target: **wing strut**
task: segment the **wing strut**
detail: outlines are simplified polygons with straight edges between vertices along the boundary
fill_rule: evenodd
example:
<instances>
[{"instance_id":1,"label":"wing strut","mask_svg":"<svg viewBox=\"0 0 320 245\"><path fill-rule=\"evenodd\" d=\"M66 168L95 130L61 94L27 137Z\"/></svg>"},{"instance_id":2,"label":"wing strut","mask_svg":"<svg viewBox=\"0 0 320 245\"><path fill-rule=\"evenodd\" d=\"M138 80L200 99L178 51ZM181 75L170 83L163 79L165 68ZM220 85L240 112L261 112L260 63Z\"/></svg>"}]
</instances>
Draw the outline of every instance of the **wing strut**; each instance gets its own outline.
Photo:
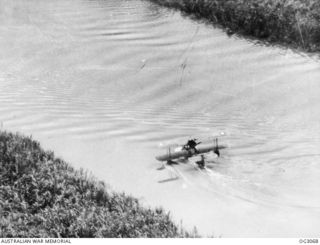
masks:
<instances>
[{"instance_id":1,"label":"wing strut","mask_svg":"<svg viewBox=\"0 0 320 245\"><path fill-rule=\"evenodd\" d=\"M219 158L220 156L220 154L218 142L218 138L215 138L215 145L214 152Z\"/></svg>"}]
</instances>

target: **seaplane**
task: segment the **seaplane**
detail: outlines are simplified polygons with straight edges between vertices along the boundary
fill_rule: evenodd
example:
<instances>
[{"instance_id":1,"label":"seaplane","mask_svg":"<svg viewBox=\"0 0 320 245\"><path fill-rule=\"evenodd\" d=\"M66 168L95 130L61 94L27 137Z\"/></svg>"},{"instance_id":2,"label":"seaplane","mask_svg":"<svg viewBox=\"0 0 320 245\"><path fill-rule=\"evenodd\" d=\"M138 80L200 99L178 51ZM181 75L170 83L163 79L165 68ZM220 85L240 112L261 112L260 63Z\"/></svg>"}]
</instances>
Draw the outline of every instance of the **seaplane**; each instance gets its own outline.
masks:
<instances>
[{"instance_id":1,"label":"seaplane","mask_svg":"<svg viewBox=\"0 0 320 245\"><path fill-rule=\"evenodd\" d=\"M204 143L200 142L196 139L192 139L188 140L185 144L174 147L168 147L167 152L164 154L156 156L156 160L163 162L166 162L167 165L171 165L178 164L182 162L187 162L188 159L192 157L199 156L201 157L201 160L194 162L200 169L204 169L206 164L205 161L205 155L211 152L215 153L220 158L220 150L227 148L225 145L218 145L218 138L216 138L210 142ZM164 169L164 164L163 168L159 168L159 170Z\"/></svg>"}]
</instances>

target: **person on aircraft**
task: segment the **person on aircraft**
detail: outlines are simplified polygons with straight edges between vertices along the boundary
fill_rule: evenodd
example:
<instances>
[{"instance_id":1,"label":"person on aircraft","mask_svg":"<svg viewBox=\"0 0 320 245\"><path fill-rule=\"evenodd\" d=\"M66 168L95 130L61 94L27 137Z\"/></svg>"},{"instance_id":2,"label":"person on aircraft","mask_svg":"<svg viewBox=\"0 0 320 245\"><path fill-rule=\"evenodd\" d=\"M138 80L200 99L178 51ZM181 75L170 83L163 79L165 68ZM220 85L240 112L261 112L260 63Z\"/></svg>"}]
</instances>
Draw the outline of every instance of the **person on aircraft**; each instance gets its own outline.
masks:
<instances>
[{"instance_id":1,"label":"person on aircraft","mask_svg":"<svg viewBox=\"0 0 320 245\"><path fill-rule=\"evenodd\" d=\"M184 149L188 151L192 150L192 149L196 152L194 153L198 153L198 150L196 148L197 145L201 143L202 142L197 142L197 139L191 139L183 146L183 150Z\"/></svg>"}]
</instances>

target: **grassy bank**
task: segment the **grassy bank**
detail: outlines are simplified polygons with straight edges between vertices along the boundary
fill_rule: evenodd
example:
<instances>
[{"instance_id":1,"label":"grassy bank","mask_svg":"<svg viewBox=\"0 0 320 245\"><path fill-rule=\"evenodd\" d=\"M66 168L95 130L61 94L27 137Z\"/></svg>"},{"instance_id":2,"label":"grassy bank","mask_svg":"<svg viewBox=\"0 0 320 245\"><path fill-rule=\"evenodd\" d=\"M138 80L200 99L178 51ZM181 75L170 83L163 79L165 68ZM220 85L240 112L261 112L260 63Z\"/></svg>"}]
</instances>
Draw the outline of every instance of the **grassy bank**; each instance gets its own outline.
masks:
<instances>
[{"instance_id":1,"label":"grassy bank","mask_svg":"<svg viewBox=\"0 0 320 245\"><path fill-rule=\"evenodd\" d=\"M107 191L105 184L91 177L84 171L76 170L62 160L54 157L54 153L44 151L37 142L28 137L4 132L0 132L0 237L183 237L194 236L177 227L171 220L169 214L160 208L150 209L142 207L137 199L127 195Z\"/></svg>"},{"instance_id":2,"label":"grassy bank","mask_svg":"<svg viewBox=\"0 0 320 245\"><path fill-rule=\"evenodd\" d=\"M212 23L217 24L225 28L228 34L236 33L257 38L264 40L270 43L280 43L292 46L310 52L320 52L320 1L316 0L149 0L158 4L179 9L186 13L191 14L199 18L204 18Z\"/></svg>"}]
</instances>

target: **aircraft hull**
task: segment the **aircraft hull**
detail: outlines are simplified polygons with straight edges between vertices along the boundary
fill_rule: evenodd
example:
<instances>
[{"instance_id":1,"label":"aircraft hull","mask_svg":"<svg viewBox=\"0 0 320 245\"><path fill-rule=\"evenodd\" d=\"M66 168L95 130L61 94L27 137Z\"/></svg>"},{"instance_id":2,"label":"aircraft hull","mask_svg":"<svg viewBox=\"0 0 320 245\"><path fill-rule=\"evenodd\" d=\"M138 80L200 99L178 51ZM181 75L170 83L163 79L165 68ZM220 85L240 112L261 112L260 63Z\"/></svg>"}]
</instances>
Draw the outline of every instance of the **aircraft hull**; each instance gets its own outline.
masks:
<instances>
[{"instance_id":1,"label":"aircraft hull","mask_svg":"<svg viewBox=\"0 0 320 245\"><path fill-rule=\"evenodd\" d=\"M216 144L215 144L211 144L200 145L196 147L196 148L198 152L197 153L192 149L188 151L184 149L183 149L176 151L169 150L166 154L163 154L155 157L159 161L168 161L181 158L185 158L194 156L199 154L208 153L208 152L216 150L218 148L219 150L222 149L226 148L226 146L220 145L217 148Z\"/></svg>"}]
</instances>

